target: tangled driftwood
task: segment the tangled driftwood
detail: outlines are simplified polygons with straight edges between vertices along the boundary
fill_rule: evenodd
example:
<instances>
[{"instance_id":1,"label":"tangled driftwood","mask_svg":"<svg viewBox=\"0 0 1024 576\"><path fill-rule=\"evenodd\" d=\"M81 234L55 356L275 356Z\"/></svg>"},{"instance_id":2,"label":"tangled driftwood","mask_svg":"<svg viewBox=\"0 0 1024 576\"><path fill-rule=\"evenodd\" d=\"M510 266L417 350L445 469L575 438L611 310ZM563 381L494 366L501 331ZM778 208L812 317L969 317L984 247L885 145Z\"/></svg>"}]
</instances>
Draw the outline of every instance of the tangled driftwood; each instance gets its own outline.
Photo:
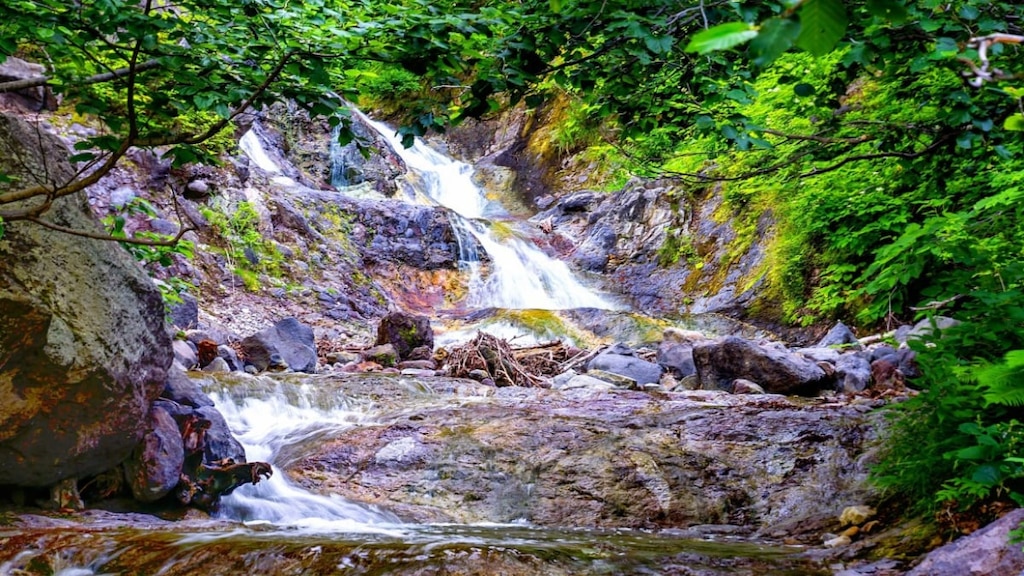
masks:
<instances>
[{"instance_id":1,"label":"tangled driftwood","mask_svg":"<svg viewBox=\"0 0 1024 576\"><path fill-rule=\"evenodd\" d=\"M522 386L527 387L538 386L547 378L559 374L581 354L579 350L560 341L553 341L528 347L512 348L507 341L483 332L479 332L471 342L450 349L447 361L449 373L457 377L470 377L472 371L479 370L486 372L498 386Z\"/></svg>"}]
</instances>

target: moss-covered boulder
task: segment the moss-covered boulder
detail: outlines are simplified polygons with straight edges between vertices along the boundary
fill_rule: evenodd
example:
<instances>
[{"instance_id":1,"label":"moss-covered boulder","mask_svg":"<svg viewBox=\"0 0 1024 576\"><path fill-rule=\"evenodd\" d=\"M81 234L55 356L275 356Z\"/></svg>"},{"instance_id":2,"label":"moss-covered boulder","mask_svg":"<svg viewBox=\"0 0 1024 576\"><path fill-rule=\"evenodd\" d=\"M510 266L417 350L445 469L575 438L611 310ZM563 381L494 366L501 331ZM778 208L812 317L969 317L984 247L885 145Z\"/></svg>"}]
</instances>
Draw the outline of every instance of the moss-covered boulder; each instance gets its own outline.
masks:
<instances>
[{"instance_id":1,"label":"moss-covered boulder","mask_svg":"<svg viewBox=\"0 0 1024 576\"><path fill-rule=\"evenodd\" d=\"M171 342L164 326L164 310L160 293L130 256L118 244L55 231L34 223L10 220L0 241L0 463L0 485L49 486L67 478L78 478L110 469L123 461L142 438L151 401L161 393L172 358ZM31 185L58 187L74 178L66 147L43 126L30 124L15 116L0 115L0 171L10 182L0 181L0 195ZM55 199L41 219L56 225L94 234L103 233L80 195ZM4 210L36 205L41 197L2 205Z\"/></svg>"}]
</instances>

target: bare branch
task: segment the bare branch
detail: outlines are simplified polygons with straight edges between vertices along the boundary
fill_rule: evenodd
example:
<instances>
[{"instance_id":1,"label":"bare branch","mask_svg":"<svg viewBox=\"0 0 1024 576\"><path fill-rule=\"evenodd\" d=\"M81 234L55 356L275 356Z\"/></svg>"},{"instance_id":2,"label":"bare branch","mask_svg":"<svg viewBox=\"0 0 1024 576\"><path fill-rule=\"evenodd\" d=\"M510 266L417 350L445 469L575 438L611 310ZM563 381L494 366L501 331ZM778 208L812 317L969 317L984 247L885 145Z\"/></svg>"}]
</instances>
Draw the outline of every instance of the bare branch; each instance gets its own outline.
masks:
<instances>
[{"instance_id":1,"label":"bare branch","mask_svg":"<svg viewBox=\"0 0 1024 576\"><path fill-rule=\"evenodd\" d=\"M4 93L46 85L53 79L52 76L40 76L36 77L19 80L0 83L0 93ZM80 80L76 80L76 84L85 85L106 82L127 76L133 72L132 67L131 66L111 71L94 75ZM141 72L157 68L162 64L156 60L148 60L137 65L133 68L135 73Z\"/></svg>"},{"instance_id":2,"label":"bare branch","mask_svg":"<svg viewBox=\"0 0 1024 576\"><path fill-rule=\"evenodd\" d=\"M31 222L52 230L75 236L104 241L114 241L129 244L149 246L175 246L182 238L186 233L196 230L191 226L187 226L181 227L175 236L166 240L161 240L131 237L116 237L109 234L99 234L59 225L52 223L37 217L27 217L22 220Z\"/></svg>"},{"instance_id":3,"label":"bare branch","mask_svg":"<svg viewBox=\"0 0 1024 576\"><path fill-rule=\"evenodd\" d=\"M1009 74L997 68L992 68L988 55L988 51L991 46L997 44L1024 44L1024 36L1004 33L995 33L985 36L973 37L968 41L967 46L977 49L980 66L969 60L963 58L959 59L966 63L971 70L962 74L969 78L968 83L974 87L979 89L985 82L1015 78L1016 74Z\"/></svg>"}]
</instances>

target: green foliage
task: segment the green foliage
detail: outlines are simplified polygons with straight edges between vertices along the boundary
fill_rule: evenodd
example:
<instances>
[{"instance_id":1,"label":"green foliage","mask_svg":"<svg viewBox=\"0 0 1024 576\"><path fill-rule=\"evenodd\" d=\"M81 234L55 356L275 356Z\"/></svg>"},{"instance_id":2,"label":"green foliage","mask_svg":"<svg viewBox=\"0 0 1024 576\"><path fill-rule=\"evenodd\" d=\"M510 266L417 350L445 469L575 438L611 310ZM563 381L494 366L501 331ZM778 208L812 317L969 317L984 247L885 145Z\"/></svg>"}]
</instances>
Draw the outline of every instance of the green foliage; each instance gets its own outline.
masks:
<instances>
[{"instance_id":1,"label":"green foliage","mask_svg":"<svg viewBox=\"0 0 1024 576\"><path fill-rule=\"evenodd\" d=\"M691 236L684 231L674 228L669 228L666 233L665 239L661 247L659 247L657 254L657 260L660 267L668 267L676 265L681 260L685 260L692 266L699 268L703 266L695 247Z\"/></svg>"},{"instance_id":2,"label":"green foliage","mask_svg":"<svg viewBox=\"0 0 1024 576\"><path fill-rule=\"evenodd\" d=\"M258 292L261 286L259 275L264 273L274 279L282 274L280 268L285 259L272 240L264 236L259 227L260 217L254 206L248 201L237 202L229 216L219 210L208 207L201 208L201 213L226 242L223 252L233 270L242 280L248 291Z\"/></svg>"},{"instance_id":3,"label":"green foliage","mask_svg":"<svg viewBox=\"0 0 1024 576\"><path fill-rule=\"evenodd\" d=\"M152 274L158 274L163 269L174 265L176 256L190 261L194 254L194 244L186 240L179 240L171 245L159 244L154 245L129 242L119 242L123 247ZM157 216L157 210L146 199L135 197L118 212L104 217L102 221L108 232L114 238L129 238L125 229L127 218L134 215L152 218ZM165 306L169 310L171 306L182 302L182 295L193 287L182 278L172 277L156 280L156 284L161 293ZM166 242L174 237L147 231L134 233L132 239Z\"/></svg>"}]
</instances>

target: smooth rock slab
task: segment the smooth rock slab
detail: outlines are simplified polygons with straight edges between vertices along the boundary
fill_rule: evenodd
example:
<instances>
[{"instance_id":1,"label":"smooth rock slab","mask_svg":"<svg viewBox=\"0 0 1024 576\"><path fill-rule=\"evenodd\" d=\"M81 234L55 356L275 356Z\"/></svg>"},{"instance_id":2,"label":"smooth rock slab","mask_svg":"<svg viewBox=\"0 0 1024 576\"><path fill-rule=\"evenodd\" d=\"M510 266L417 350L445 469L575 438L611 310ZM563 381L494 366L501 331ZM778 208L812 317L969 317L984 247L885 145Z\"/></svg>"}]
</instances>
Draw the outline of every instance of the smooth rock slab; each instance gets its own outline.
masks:
<instances>
[{"instance_id":1,"label":"smooth rock slab","mask_svg":"<svg viewBox=\"0 0 1024 576\"><path fill-rule=\"evenodd\" d=\"M536 525L645 528L732 525L744 533L787 526L787 535L799 533L806 519L826 517L833 524L848 503L866 501L871 491L862 452L879 425L877 420L851 407L790 400L778 395L739 396L709 391L651 393L608 389L608 383L562 390L510 387L458 392L443 377L418 383L435 391L424 406L424 396L384 377L343 377L336 386L355 399L364 394L386 399L387 407L378 424L357 427L305 446L306 456L288 463L285 473L308 489L383 506L408 520L440 522L508 522L522 518ZM820 544L820 531L813 531L805 541ZM325 392L333 385L320 379L318 386ZM576 375L566 387L590 377Z\"/></svg>"}]
</instances>

